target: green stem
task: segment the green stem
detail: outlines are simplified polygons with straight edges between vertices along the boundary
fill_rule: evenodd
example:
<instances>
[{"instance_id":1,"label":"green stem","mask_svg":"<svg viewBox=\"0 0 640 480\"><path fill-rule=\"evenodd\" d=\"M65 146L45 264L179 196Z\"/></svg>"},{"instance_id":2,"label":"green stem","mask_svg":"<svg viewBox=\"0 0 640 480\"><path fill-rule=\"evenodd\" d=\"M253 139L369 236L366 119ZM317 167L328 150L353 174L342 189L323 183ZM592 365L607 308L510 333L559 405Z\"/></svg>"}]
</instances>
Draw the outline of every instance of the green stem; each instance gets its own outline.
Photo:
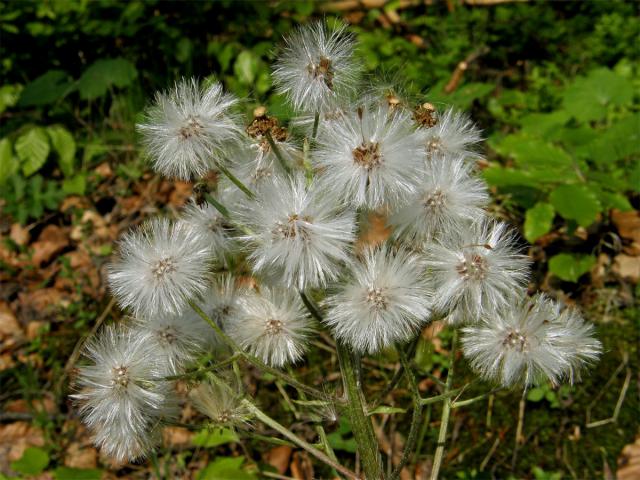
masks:
<instances>
[{"instance_id":1,"label":"green stem","mask_svg":"<svg viewBox=\"0 0 640 480\"><path fill-rule=\"evenodd\" d=\"M450 397L447 397L443 404L440 428L431 474L431 480L437 480L444 455L444 451L452 403ZM453 380L457 338L457 331L454 329L453 334L451 352L451 359L446 381L444 394L450 393Z\"/></svg>"},{"instance_id":2,"label":"green stem","mask_svg":"<svg viewBox=\"0 0 640 480\"><path fill-rule=\"evenodd\" d=\"M244 398L243 403L247 408L256 418L275 430L293 443L297 445L327 465L349 478L356 480L360 478L356 473L341 465L332 459L323 452L299 437L275 420L270 417L248 400Z\"/></svg>"},{"instance_id":3,"label":"green stem","mask_svg":"<svg viewBox=\"0 0 640 480\"><path fill-rule=\"evenodd\" d=\"M414 450L421 424L422 416L422 406L420 394L417 381L406 354L403 350L398 349L401 362L408 380L410 389L412 394L413 404L413 411L411 425L403 451L401 458L391 475L391 480L398 479L403 468L408 462Z\"/></svg>"},{"instance_id":4,"label":"green stem","mask_svg":"<svg viewBox=\"0 0 640 480\"><path fill-rule=\"evenodd\" d=\"M494 394L499 391L503 390L503 388L497 388L482 394L465 400L452 402L451 407L453 409L469 405L477 401L482 400Z\"/></svg>"},{"instance_id":5,"label":"green stem","mask_svg":"<svg viewBox=\"0 0 640 480\"><path fill-rule=\"evenodd\" d=\"M288 175L292 172L290 167L284 158L280 149L273 138L270 130L266 130L265 136L274 154L283 168Z\"/></svg>"},{"instance_id":6,"label":"green stem","mask_svg":"<svg viewBox=\"0 0 640 480\"><path fill-rule=\"evenodd\" d=\"M223 205L209 193L204 194L206 201L212 205L219 211L221 215L228 219L230 219L230 214L227 208Z\"/></svg>"},{"instance_id":7,"label":"green stem","mask_svg":"<svg viewBox=\"0 0 640 480\"><path fill-rule=\"evenodd\" d=\"M320 116L320 112L316 112L314 118L314 120L312 132L312 139L315 139L317 135L319 124Z\"/></svg>"},{"instance_id":8,"label":"green stem","mask_svg":"<svg viewBox=\"0 0 640 480\"><path fill-rule=\"evenodd\" d=\"M194 302L190 302L192 309L204 320L211 326L223 342L229 346L234 352L238 352L247 362L253 365L261 370L271 374L298 390L303 391L308 394L317 398L321 398L331 400L335 400L328 397L325 393L307 385L284 373L266 364L256 357L246 352L230 337Z\"/></svg>"},{"instance_id":9,"label":"green stem","mask_svg":"<svg viewBox=\"0 0 640 480\"><path fill-rule=\"evenodd\" d=\"M234 364L240 355L236 353L230 357L222 361L209 366L200 366L191 370L189 370L181 374L162 377L161 376L161 380L170 381L188 378L202 374L211 371L218 371L223 368L230 364Z\"/></svg>"},{"instance_id":10,"label":"green stem","mask_svg":"<svg viewBox=\"0 0 640 480\"><path fill-rule=\"evenodd\" d=\"M366 478L370 480L378 480L384 478L382 462L372 422L367 415L364 396L357 378L357 372L359 361L352 352L337 340L336 345L344 386L348 401L348 409L352 431L355 438Z\"/></svg>"},{"instance_id":11,"label":"green stem","mask_svg":"<svg viewBox=\"0 0 640 480\"><path fill-rule=\"evenodd\" d=\"M252 199L255 197L254 193L250 190L232 173L223 165L221 163L217 165L218 169L233 183L248 197Z\"/></svg>"}]
</instances>

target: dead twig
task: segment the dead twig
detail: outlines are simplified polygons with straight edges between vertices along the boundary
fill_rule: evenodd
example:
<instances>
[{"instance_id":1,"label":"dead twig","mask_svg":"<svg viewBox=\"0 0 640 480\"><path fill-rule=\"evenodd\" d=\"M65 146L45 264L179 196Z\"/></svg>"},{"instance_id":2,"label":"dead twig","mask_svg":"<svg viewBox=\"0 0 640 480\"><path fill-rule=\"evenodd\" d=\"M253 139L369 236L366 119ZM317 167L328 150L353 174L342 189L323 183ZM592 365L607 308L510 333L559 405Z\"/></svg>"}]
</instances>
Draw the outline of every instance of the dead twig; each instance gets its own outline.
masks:
<instances>
[{"instance_id":1,"label":"dead twig","mask_svg":"<svg viewBox=\"0 0 640 480\"><path fill-rule=\"evenodd\" d=\"M470 64L489 51L489 49L485 44L469 54L465 59L459 62L443 90L445 93L449 94L456 90L462 79L465 72L468 68Z\"/></svg>"}]
</instances>

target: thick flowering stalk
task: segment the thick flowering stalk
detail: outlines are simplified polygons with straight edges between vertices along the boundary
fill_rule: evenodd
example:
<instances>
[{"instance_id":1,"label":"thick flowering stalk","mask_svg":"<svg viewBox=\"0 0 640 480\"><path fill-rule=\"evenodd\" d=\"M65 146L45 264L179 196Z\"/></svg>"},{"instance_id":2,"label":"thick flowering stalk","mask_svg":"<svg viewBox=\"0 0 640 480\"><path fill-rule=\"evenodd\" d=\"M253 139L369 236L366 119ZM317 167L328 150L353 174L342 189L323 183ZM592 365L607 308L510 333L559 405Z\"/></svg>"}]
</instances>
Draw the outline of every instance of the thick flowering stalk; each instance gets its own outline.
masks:
<instances>
[{"instance_id":1,"label":"thick flowering stalk","mask_svg":"<svg viewBox=\"0 0 640 480\"><path fill-rule=\"evenodd\" d=\"M355 43L355 37L346 30L346 25L337 23L330 29L322 22L317 22L301 28L285 39L285 44L273 69L273 79L280 92L286 96L297 111L315 112L330 109L338 103L341 99L354 91L360 68L353 55Z\"/></svg>"},{"instance_id":2,"label":"thick flowering stalk","mask_svg":"<svg viewBox=\"0 0 640 480\"><path fill-rule=\"evenodd\" d=\"M248 257L256 273L264 276L274 283L281 283L301 289L326 285L328 281L336 279L343 264L350 262L349 251L355 236L355 214L346 210L335 197L325 192L315 184L307 186L305 178L299 175L292 179L275 178L270 182L263 184L259 197L252 201L247 201L237 213L241 221L252 232L242 237L252 250Z\"/></svg>"},{"instance_id":3,"label":"thick flowering stalk","mask_svg":"<svg viewBox=\"0 0 640 480\"><path fill-rule=\"evenodd\" d=\"M161 174L186 180L204 176L214 165L218 154L225 144L238 136L239 128L230 109L237 103L234 97L223 92L222 84L214 83L207 87L201 85L194 79L183 79L177 83L173 89L167 92L158 93L155 104L147 111L146 122L136 126L142 135L142 140L154 167Z\"/></svg>"},{"instance_id":4,"label":"thick flowering stalk","mask_svg":"<svg viewBox=\"0 0 640 480\"><path fill-rule=\"evenodd\" d=\"M517 384L528 386L549 380L556 385L565 379L572 383L578 377L582 366L593 362L601 352L601 343L593 337L594 331L592 325L585 324L578 312L572 308L565 308L543 295L538 295L530 299L521 299L515 304L494 315L485 317L480 324L464 328L462 341L464 354L470 361L472 366L486 379L494 380L507 387Z\"/></svg>"},{"instance_id":5,"label":"thick flowering stalk","mask_svg":"<svg viewBox=\"0 0 640 480\"><path fill-rule=\"evenodd\" d=\"M366 251L362 262L352 266L350 277L335 295L330 296L326 302L329 308L325 321L339 339L355 351L363 353L375 353L396 343L408 341L428 319L430 312L431 299L422 264L418 257L405 251L392 252L386 248Z\"/></svg>"},{"instance_id":6,"label":"thick flowering stalk","mask_svg":"<svg viewBox=\"0 0 640 480\"><path fill-rule=\"evenodd\" d=\"M210 248L204 237L188 224L183 222L171 222L166 219L156 219L146 223L141 227L125 235L119 246L119 257L109 267L108 279L114 295L122 307L131 309L136 316L150 317L165 314L180 314L189 300L201 294L206 290L208 267L211 257Z\"/></svg>"},{"instance_id":7,"label":"thick flowering stalk","mask_svg":"<svg viewBox=\"0 0 640 480\"><path fill-rule=\"evenodd\" d=\"M421 180L424 163L424 148L421 134L415 130L409 113L405 112L390 113L386 107L378 104L370 105L365 104L321 129L317 140L318 146L312 159L321 173L321 180L324 188L338 199L345 201L355 207L365 207L373 209L386 205L401 205L415 192Z\"/></svg>"}]
</instances>

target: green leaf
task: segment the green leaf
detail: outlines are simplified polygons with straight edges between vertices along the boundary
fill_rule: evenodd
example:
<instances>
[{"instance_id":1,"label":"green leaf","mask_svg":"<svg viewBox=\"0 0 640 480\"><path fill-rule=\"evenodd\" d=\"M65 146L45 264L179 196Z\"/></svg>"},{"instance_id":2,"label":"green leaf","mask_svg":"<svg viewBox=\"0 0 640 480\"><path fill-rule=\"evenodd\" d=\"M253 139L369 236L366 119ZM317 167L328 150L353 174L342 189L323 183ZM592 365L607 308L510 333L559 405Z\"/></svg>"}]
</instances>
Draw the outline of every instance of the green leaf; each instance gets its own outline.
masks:
<instances>
[{"instance_id":1,"label":"green leaf","mask_svg":"<svg viewBox=\"0 0 640 480\"><path fill-rule=\"evenodd\" d=\"M596 262L595 257L590 255L574 254L562 253L549 258L549 270L555 275L562 280L570 282L577 282L582 275L590 271L590 270Z\"/></svg>"},{"instance_id":2,"label":"green leaf","mask_svg":"<svg viewBox=\"0 0 640 480\"><path fill-rule=\"evenodd\" d=\"M544 398L545 394L545 389L541 387L535 387L528 391L527 396L527 400L534 402L538 402L542 400Z\"/></svg>"},{"instance_id":3,"label":"green leaf","mask_svg":"<svg viewBox=\"0 0 640 480\"><path fill-rule=\"evenodd\" d=\"M64 467L58 467L53 471L53 475L56 480L100 480L102 477L103 471L99 469L83 469Z\"/></svg>"},{"instance_id":4,"label":"green leaf","mask_svg":"<svg viewBox=\"0 0 640 480\"><path fill-rule=\"evenodd\" d=\"M13 154L11 141L7 138L0 139L0 185L4 184L8 178L16 172L18 168L18 161L14 158Z\"/></svg>"},{"instance_id":5,"label":"green leaf","mask_svg":"<svg viewBox=\"0 0 640 480\"><path fill-rule=\"evenodd\" d=\"M571 157L565 150L545 140L527 135L523 133L517 133L505 137L495 145L496 150L502 155L514 158L518 166L530 168L545 169L553 168L561 170L566 170L572 168L573 164Z\"/></svg>"},{"instance_id":6,"label":"green leaf","mask_svg":"<svg viewBox=\"0 0 640 480\"><path fill-rule=\"evenodd\" d=\"M0 88L0 113L3 113L7 108L15 106L19 99L23 86L16 84L14 85L5 85Z\"/></svg>"},{"instance_id":7,"label":"green leaf","mask_svg":"<svg viewBox=\"0 0 640 480\"><path fill-rule=\"evenodd\" d=\"M37 475L44 471L49 463L49 455L45 450L35 447L28 447L24 452L20 459L11 463L11 469L19 473L27 475Z\"/></svg>"},{"instance_id":8,"label":"green leaf","mask_svg":"<svg viewBox=\"0 0 640 480\"><path fill-rule=\"evenodd\" d=\"M381 405L368 412L368 415L381 414L386 414L405 413L406 411L407 410L402 408L383 405Z\"/></svg>"},{"instance_id":9,"label":"green leaf","mask_svg":"<svg viewBox=\"0 0 640 480\"><path fill-rule=\"evenodd\" d=\"M577 120L584 122L599 120L605 117L608 105L625 105L630 103L633 97L634 88L629 80L616 74L607 68L599 68L590 72L586 77L578 77L566 89L563 94L563 107Z\"/></svg>"},{"instance_id":10,"label":"green leaf","mask_svg":"<svg viewBox=\"0 0 640 480\"><path fill-rule=\"evenodd\" d=\"M601 210L601 205L596 195L585 185L563 185L556 188L550 195L550 201L558 213L567 219L576 220L580 226L586 227L592 224L596 219L598 214Z\"/></svg>"},{"instance_id":11,"label":"green leaf","mask_svg":"<svg viewBox=\"0 0 640 480\"><path fill-rule=\"evenodd\" d=\"M86 188L86 175L83 173L79 173L73 177L65 179L62 184L62 189L65 194L70 195L84 195Z\"/></svg>"},{"instance_id":12,"label":"green leaf","mask_svg":"<svg viewBox=\"0 0 640 480\"><path fill-rule=\"evenodd\" d=\"M76 149L75 140L69 131L63 127L58 125L56 125L47 127L47 131L54 149L58 155L58 162L61 169L65 176L69 176L73 175L74 169L74 161Z\"/></svg>"},{"instance_id":13,"label":"green leaf","mask_svg":"<svg viewBox=\"0 0 640 480\"><path fill-rule=\"evenodd\" d=\"M547 135L552 132L565 125L571 117L571 115L565 111L559 110L548 113L531 113L520 117L519 121L522 127L522 133L543 138L547 138Z\"/></svg>"},{"instance_id":14,"label":"green leaf","mask_svg":"<svg viewBox=\"0 0 640 480\"><path fill-rule=\"evenodd\" d=\"M69 76L66 72L59 70L50 70L25 86L21 94L18 106L22 107L33 106L41 106L51 104L64 97L74 89L73 84Z\"/></svg>"},{"instance_id":15,"label":"green leaf","mask_svg":"<svg viewBox=\"0 0 640 480\"><path fill-rule=\"evenodd\" d=\"M40 127L34 127L23 134L16 140L15 147L16 153L21 162L23 174L29 176L38 171L44 164L50 151L49 139L44 129Z\"/></svg>"},{"instance_id":16,"label":"green leaf","mask_svg":"<svg viewBox=\"0 0 640 480\"><path fill-rule=\"evenodd\" d=\"M484 178L490 185L499 187L518 186L527 186L534 187L538 185L538 181L532 177L529 173L524 171L497 166L492 166L483 170L482 174Z\"/></svg>"},{"instance_id":17,"label":"green leaf","mask_svg":"<svg viewBox=\"0 0 640 480\"><path fill-rule=\"evenodd\" d=\"M251 85L256 78L259 67L259 59L249 50L243 50L238 56L234 64L234 72L239 81L243 84L247 85Z\"/></svg>"},{"instance_id":18,"label":"green leaf","mask_svg":"<svg viewBox=\"0 0 640 480\"><path fill-rule=\"evenodd\" d=\"M533 207L527 210L525 215L524 230L524 235L527 240L532 243L540 237L550 231L555 214L555 211L552 205L544 202L539 202Z\"/></svg>"},{"instance_id":19,"label":"green leaf","mask_svg":"<svg viewBox=\"0 0 640 480\"><path fill-rule=\"evenodd\" d=\"M255 474L246 471L242 469L242 465L244 462L244 458L240 457L218 457L197 474L197 480L254 480L258 478Z\"/></svg>"},{"instance_id":20,"label":"green leaf","mask_svg":"<svg viewBox=\"0 0 640 480\"><path fill-rule=\"evenodd\" d=\"M640 114L636 114L625 117L612 125L603 132L593 136L593 140L589 143L581 148L580 151L585 153L599 165L611 164L616 161L626 158L634 154L640 153Z\"/></svg>"},{"instance_id":21,"label":"green leaf","mask_svg":"<svg viewBox=\"0 0 640 480\"><path fill-rule=\"evenodd\" d=\"M193 437L192 442L194 445L208 448L230 443L234 443L240 441L237 435L233 430L221 428L211 429L205 428L200 431Z\"/></svg>"},{"instance_id":22,"label":"green leaf","mask_svg":"<svg viewBox=\"0 0 640 480\"><path fill-rule=\"evenodd\" d=\"M115 58L113 59L102 59L95 62L85 70L78 82L78 87L81 99L86 100L90 100L104 96L112 85L121 88L131 85L137 77L138 73L134 65L124 58Z\"/></svg>"}]
</instances>

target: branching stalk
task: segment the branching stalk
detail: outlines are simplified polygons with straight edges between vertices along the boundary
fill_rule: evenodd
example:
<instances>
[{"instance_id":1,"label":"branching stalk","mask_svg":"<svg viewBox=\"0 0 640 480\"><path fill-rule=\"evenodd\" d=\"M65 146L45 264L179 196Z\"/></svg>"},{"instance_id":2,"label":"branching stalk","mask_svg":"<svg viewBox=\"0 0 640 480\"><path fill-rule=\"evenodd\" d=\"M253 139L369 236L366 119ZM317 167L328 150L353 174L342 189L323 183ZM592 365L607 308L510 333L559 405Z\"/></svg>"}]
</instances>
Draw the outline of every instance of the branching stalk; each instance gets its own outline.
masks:
<instances>
[{"instance_id":1,"label":"branching stalk","mask_svg":"<svg viewBox=\"0 0 640 480\"><path fill-rule=\"evenodd\" d=\"M444 451L452 403L450 397L449 397L444 400L440 428L434 460L431 475L431 480L437 480L444 455ZM457 331L454 329L453 334L451 352L451 360L447 375L444 394L450 393L453 380L457 338Z\"/></svg>"},{"instance_id":2,"label":"branching stalk","mask_svg":"<svg viewBox=\"0 0 640 480\"><path fill-rule=\"evenodd\" d=\"M422 406L420 394L417 381L409 360L403 349L398 349L399 356L407 378L411 392L413 401L413 411L411 424L410 428L400 461L392 473L390 479L394 480L398 479L402 470L410 459L415 447L422 420Z\"/></svg>"},{"instance_id":3,"label":"branching stalk","mask_svg":"<svg viewBox=\"0 0 640 480\"><path fill-rule=\"evenodd\" d=\"M274 140L270 130L265 131L265 136L268 142L270 147L284 170L287 174L291 174L291 168L286 161L279 147Z\"/></svg>"},{"instance_id":4,"label":"branching stalk","mask_svg":"<svg viewBox=\"0 0 640 480\"><path fill-rule=\"evenodd\" d=\"M323 452L310 444L296 435L288 429L270 417L246 398L242 402L250 412L254 414L256 418L275 430L292 442L327 465L349 478L356 480L360 478L356 473L336 462Z\"/></svg>"},{"instance_id":5,"label":"branching stalk","mask_svg":"<svg viewBox=\"0 0 640 480\"><path fill-rule=\"evenodd\" d=\"M230 171L222 164L218 164L217 167L229 180L233 183L249 198L253 199L255 196L253 192L249 188L245 186L243 182L240 180Z\"/></svg>"}]
</instances>

